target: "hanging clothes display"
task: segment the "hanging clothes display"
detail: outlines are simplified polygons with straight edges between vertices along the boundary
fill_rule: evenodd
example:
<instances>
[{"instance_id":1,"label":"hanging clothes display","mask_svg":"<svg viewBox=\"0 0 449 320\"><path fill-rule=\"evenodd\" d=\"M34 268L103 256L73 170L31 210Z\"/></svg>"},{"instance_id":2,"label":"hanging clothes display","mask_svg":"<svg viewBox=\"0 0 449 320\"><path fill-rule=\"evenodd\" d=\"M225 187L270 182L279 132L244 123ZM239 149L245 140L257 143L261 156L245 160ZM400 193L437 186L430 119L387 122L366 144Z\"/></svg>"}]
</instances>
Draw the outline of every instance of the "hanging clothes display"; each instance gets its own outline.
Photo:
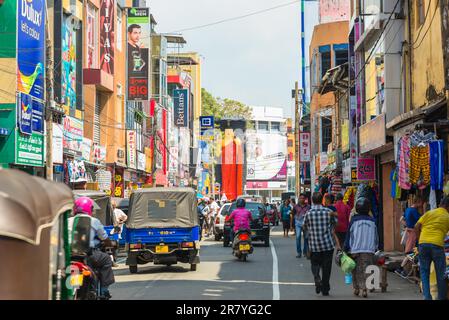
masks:
<instances>
[{"instance_id":1,"label":"hanging clothes display","mask_svg":"<svg viewBox=\"0 0 449 320\"><path fill-rule=\"evenodd\" d=\"M444 146L442 140L429 141L430 157L430 182L432 190L443 190L444 186Z\"/></svg>"},{"instance_id":2,"label":"hanging clothes display","mask_svg":"<svg viewBox=\"0 0 449 320\"><path fill-rule=\"evenodd\" d=\"M343 185L342 177L338 175L337 175L332 178L331 195L332 193L335 197L338 193L341 193L342 189L342 183Z\"/></svg>"},{"instance_id":3,"label":"hanging clothes display","mask_svg":"<svg viewBox=\"0 0 449 320\"><path fill-rule=\"evenodd\" d=\"M429 199L430 209L433 210L437 208L437 205L436 194L435 190L431 190L429 197Z\"/></svg>"},{"instance_id":4,"label":"hanging clothes display","mask_svg":"<svg viewBox=\"0 0 449 320\"><path fill-rule=\"evenodd\" d=\"M411 189L411 184L409 180L410 155L410 140L409 136L405 136L400 139L399 146L399 166L398 177L399 185L402 189L407 190Z\"/></svg>"},{"instance_id":5,"label":"hanging clothes display","mask_svg":"<svg viewBox=\"0 0 449 320\"><path fill-rule=\"evenodd\" d=\"M422 146L411 147L410 152L410 169L409 176L411 184L418 184L426 186L430 183L430 167L429 146L428 145Z\"/></svg>"}]
</instances>

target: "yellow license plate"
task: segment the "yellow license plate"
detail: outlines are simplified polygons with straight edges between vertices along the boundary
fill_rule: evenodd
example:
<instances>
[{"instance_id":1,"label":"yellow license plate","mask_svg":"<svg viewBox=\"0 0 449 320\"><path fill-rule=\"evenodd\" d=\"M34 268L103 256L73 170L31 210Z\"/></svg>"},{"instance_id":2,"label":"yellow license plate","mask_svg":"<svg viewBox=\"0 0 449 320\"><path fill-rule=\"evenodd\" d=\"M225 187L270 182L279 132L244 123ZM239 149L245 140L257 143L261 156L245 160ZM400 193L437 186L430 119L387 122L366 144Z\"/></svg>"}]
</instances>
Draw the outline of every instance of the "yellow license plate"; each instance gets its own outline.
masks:
<instances>
[{"instance_id":1,"label":"yellow license plate","mask_svg":"<svg viewBox=\"0 0 449 320\"><path fill-rule=\"evenodd\" d=\"M240 245L239 248L240 251L249 251L250 249L250 245L248 244L246 245Z\"/></svg>"},{"instance_id":2,"label":"yellow license plate","mask_svg":"<svg viewBox=\"0 0 449 320\"><path fill-rule=\"evenodd\" d=\"M81 287L83 282L83 275L72 275L70 278L70 283L72 287Z\"/></svg>"},{"instance_id":3,"label":"yellow license plate","mask_svg":"<svg viewBox=\"0 0 449 320\"><path fill-rule=\"evenodd\" d=\"M168 253L169 251L169 247L167 246L156 246L156 253Z\"/></svg>"}]
</instances>

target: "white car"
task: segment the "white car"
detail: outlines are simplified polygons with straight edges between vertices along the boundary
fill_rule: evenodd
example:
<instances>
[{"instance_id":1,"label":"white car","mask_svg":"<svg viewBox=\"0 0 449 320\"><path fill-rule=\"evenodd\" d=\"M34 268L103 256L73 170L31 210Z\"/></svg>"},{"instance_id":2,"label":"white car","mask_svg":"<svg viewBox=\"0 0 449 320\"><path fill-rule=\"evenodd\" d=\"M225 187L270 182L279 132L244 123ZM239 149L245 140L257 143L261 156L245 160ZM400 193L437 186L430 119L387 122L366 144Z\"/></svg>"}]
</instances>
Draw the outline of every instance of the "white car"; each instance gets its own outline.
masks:
<instances>
[{"instance_id":1,"label":"white car","mask_svg":"<svg viewBox=\"0 0 449 320\"><path fill-rule=\"evenodd\" d=\"M224 233L224 228L225 218L227 214L228 216L228 211L231 205L231 203L225 203L220 209L214 220L214 225L213 232L214 230L215 241L220 241Z\"/></svg>"}]
</instances>

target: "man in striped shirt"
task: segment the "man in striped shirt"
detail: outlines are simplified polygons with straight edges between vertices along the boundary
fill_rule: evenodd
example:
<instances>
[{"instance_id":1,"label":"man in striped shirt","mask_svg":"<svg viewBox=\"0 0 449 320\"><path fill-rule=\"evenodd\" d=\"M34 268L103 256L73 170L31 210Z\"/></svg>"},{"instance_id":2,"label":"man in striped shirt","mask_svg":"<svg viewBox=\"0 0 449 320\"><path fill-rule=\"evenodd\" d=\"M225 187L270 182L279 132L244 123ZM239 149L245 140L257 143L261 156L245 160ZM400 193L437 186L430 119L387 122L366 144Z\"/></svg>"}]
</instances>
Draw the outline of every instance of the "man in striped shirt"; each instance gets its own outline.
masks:
<instances>
[{"instance_id":1,"label":"man in striped shirt","mask_svg":"<svg viewBox=\"0 0 449 320\"><path fill-rule=\"evenodd\" d=\"M315 282L316 292L317 294L322 293L324 297L329 295L330 287L329 281L331 273L334 248L340 249L340 245L335 232L334 228L337 222L337 219L330 209L322 206L322 194L319 192L315 192L312 197L312 207L306 214L304 220L304 226L309 235L308 240L311 262L311 267ZM322 271L322 277L320 277L320 271Z\"/></svg>"}]
</instances>

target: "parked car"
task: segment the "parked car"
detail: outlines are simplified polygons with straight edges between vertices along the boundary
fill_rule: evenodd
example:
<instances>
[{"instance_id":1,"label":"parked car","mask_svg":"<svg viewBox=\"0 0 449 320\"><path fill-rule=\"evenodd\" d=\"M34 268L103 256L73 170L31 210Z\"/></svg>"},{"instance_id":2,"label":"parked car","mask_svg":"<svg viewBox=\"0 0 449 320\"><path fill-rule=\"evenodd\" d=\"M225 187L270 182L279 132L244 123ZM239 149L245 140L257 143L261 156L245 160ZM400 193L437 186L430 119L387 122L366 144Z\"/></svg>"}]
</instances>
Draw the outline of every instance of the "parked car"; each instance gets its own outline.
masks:
<instances>
[{"instance_id":1,"label":"parked car","mask_svg":"<svg viewBox=\"0 0 449 320\"><path fill-rule=\"evenodd\" d=\"M215 241L220 241L223 236L224 230L225 219L228 213L228 211L231 205L231 203L225 203L220 209L214 220L214 231Z\"/></svg>"},{"instance_id":2,"label":"parked car","mask_svg":"<svg viewBox=\"0 0 449 320\"><path fill-rule=\"evenodd\" d=\"M250 225L251 231L251 241L263 241L265 246L269 248L270 226L270 221L264 205L263 203L252 201L247 201L245 208L251 212L253 220ZM227 247L232 242L231 235L231 228L233 227L229 218L225 219L224 231L223 238L223 246ZM227 218L236 208L236 202L233 202L228 211Z\"/></svg>"}]
</instances>

